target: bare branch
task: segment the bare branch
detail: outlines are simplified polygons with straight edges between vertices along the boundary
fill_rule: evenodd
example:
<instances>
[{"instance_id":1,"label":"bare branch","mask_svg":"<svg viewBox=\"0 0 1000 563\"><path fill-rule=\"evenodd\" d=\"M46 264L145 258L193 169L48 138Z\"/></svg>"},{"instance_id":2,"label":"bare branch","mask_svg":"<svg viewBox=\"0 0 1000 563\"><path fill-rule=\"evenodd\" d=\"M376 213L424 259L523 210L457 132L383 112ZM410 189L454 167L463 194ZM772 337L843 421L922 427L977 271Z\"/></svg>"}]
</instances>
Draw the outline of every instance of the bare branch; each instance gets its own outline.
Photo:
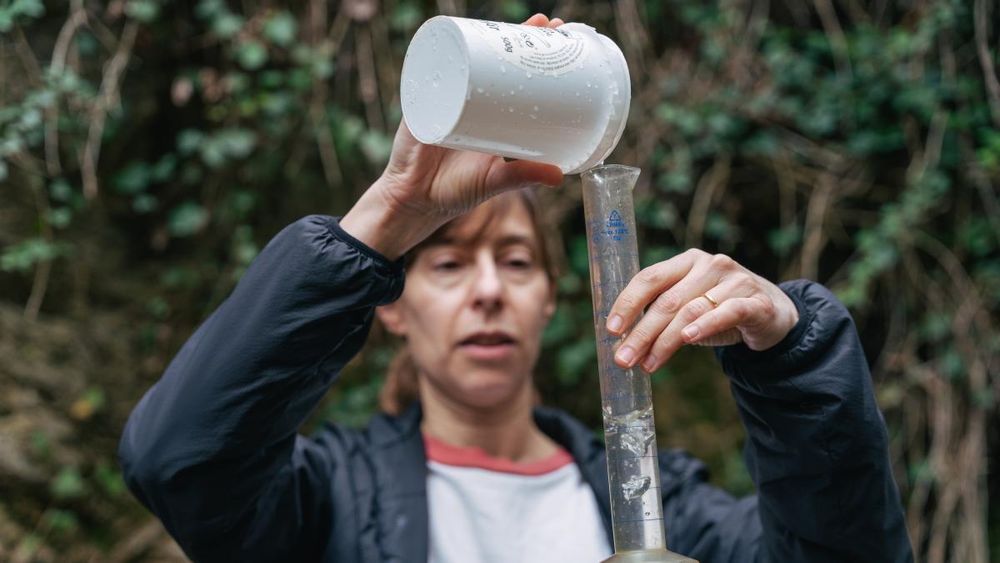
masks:
<instances>
[{"instance_id":1,"label":"bare branch","mask_svg":"<svg viewBox=\"0 0 1000 563\"><path fill-rule=\"evenodd\" d=\"M852 72L847 46L843 30L837 17L836 12L830 0L814 0L814 4L824 29L829 39L834 58L841 80L848 81Z\"/></svg>"},{"instance_id":2,"label":"bare branch","mask_svg":"<svg viewBox=\"0 0 1000 563\"><path fill-rule=\"evenodd\" d=\"M804 228L804 240L801 255L800 275L804 278L814 280L818 277L819 258L825 245L826 238L824 232L824 226L828 213L835 204L835 194L837 186L836 178L828 172L823 171L819 176L818 184L813 191L808 204Z\"/></svg>"},{"instance_id":3,"label":"bare branch","mask_svg":"<svg viewBox=\"0 0 1000 563\"><path fill-rule=\"evenodd\" d=\"M697 185L690 209L685 242L688 248L701 246L704 226L712 203L720 189L725 187L730 175L732 158L730 154L724 153L718 157L710 170L703 176Z\"/></svg>"},{"instance_id":4,"label":"bare branch","mask_svg":"<svg viewBox=\"0 0 1000 563\"><path fill-rule=\"evenodd\" d=\"M975 36L978 57L983 73L987 91L990 108L994 124L1000 128L1000 82L994 69L988 45L988 27L990 20L986 0L976 0L974 6Z\"/></svg>"},{"instance_id":5,"label":"bare branch","mask_svg":"<svg viewBox=\"0 0 1000 563\"><path fill-rule=\"evenodd\" d=\"M69 17L58 34L49 68L53 76L60 76L64 72L69 49L78 29L88 22L88 16L81 0L74 0ZM46 171L52 176L60 174L62 169L59 157L59 145L58 128L59 104L55 103L45 111L45 131L44 138Z\"/></svg>"},{"instance_id":6,"label":"bare branch","mask_svg":"<svg viewBox=\"0 0 1000 563\"><path fill-rule=\"evenodd\" d=\"M102 138L108 112L118 104L121 78L130 58L139 27L136 21L128 21L125 26L114 55L105 67L98 98L92 107L87 139L81 159L81 170L84 196L88 199L96 198L98 191L97 166L100 154Z\"/></svg>"}]
</instances>

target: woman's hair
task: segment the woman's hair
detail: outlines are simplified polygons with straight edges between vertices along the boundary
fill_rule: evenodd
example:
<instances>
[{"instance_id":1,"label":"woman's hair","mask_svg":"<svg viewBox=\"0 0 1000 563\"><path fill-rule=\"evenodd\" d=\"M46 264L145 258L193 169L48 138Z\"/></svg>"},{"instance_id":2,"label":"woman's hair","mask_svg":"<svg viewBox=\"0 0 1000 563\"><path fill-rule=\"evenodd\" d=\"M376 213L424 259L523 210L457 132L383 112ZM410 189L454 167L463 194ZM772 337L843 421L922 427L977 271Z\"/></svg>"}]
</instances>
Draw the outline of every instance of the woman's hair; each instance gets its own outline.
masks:
<instances>
[{"instance_id":1,"label":"woman's hair","mask_svg":"<svg viewBox=\"0 0 1000 563\"><path fill-rule=\"evenodd\" d=\"M490 215L483 220L475 236L480 236L497 219L509 211L513 205L520 203L527 210L539 244L540 261L553 288L562 268L563 258L562 242L557 229L553 228L554 221L546 221L538 195L532 188L525 188L494 197L489 204ZM398 348L388 368L386 379L379 393L379 408L390 415L398 415L419 399L419 392L417 368L408 347L404 344ZM451 230L465 219L460 217L444 225L422 242L405 254L404 263L407 267L411 266L421 251L448 235Z\"/></svg>"}]
</instances>

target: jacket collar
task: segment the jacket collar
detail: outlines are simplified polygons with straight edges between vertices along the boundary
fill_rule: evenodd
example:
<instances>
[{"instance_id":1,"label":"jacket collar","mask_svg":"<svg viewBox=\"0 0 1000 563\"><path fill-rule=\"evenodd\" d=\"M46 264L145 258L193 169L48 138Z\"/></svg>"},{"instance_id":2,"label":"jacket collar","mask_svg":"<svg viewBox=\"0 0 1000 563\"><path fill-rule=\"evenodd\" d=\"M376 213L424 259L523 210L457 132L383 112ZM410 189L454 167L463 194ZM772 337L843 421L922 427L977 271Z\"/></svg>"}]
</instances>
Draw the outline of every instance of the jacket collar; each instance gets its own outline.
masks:
<instances>
[{"instance_id":1,"label":"jacket collar","mask_svg":"<svg viewBox=\"0 0 1000 563\"><path fill-rule=\"evenodd\" d=\"M379 415L373 418L369 428L371 442L376 456L377 483L381 489L379 496L383 503L395 505L393 522L381 523L386 536L384 544L388 560L409 563L426 563L428 555L429 517L426 492L427 466L423 439L420 429L422 410L416 403L399 416ZM533 413L538 428L570 453L596 497L609 542L613 542L607 468L603 445L590 429L563 411L545 407L536 407Z\"/></svg>"}]
</instances>

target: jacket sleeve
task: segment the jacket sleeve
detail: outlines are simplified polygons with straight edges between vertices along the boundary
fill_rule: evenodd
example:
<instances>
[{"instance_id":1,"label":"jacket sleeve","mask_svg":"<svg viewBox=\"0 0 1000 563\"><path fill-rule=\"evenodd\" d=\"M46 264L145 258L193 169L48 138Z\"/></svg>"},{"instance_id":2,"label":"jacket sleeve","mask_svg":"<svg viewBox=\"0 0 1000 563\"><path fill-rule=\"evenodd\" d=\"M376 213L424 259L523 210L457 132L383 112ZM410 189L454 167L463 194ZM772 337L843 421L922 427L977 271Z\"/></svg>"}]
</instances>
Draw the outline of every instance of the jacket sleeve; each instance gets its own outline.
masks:
<instances>
[{"instance_id":1,"label":"jacket sleeve","mask_svg":"<svg viewBox=\"0 0 1000 563\"><path fill-rule=\"evenodd\" d=\"M128 419L118 450L126 483L141 502L156 514L190 557L196 560L314 560L341 516L331 504L331 488L350 451L350 441L336 432L326 433L320 442L298 437L297 430L345 365L359 350L367 336L375 306L396 299L403 288L402 269L344 232L332 217L308 216L285 228L262 251L225 302L190 337L159 380L140 401Z\"/></svg>"},{"instance_id":2,"label":"jacket sleeve","mask_svg":"<svg viewBox=\"0 0 1000 563\"><path fill-rule=\"evenodd\" d=\"M717 354L728 377L747 433L744 457L759 494L739 501L704 483L703 470L687 462L688 484L679 491L673 513L679 528L671 535L678 549L706 563L721 561L801 562L808 563L869 561L888 562L913 562L899 495L889 464L886 426L876 403L870 373L850 312L825 288L816 283L800 280L780 285L799 309L800 320L782 342L767 351L755 352L741 344L717 349Z\"/></svg>"}]
</instances>

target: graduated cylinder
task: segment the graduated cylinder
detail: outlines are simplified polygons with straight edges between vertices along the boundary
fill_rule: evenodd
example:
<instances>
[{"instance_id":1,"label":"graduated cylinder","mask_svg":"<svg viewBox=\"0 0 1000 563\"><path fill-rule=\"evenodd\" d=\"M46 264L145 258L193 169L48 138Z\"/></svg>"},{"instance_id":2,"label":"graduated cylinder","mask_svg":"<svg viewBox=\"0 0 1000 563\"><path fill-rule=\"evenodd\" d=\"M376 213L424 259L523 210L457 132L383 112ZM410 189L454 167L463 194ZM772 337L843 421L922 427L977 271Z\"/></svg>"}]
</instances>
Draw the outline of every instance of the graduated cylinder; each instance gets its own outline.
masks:
<instances>
[{"instance_id":1,"label":"graduated cylinder","mask_svg":"<svg viewBox=\"0 0 1000 563\"><path fill-rule=\"evenodd\" d=\"M639 270L632 191L640 172L639 168L617 165L597 166L581 174L583 189L599 368L607 457L615 555L609 560L617 563L634 562L694 562L690 559L667 551L666 546L650 380L648 375L637 370L620 368L614 362L614 353L623 338L611 336L605 328L609 312L619 294Z\"/></svg>"}]
</instances>

